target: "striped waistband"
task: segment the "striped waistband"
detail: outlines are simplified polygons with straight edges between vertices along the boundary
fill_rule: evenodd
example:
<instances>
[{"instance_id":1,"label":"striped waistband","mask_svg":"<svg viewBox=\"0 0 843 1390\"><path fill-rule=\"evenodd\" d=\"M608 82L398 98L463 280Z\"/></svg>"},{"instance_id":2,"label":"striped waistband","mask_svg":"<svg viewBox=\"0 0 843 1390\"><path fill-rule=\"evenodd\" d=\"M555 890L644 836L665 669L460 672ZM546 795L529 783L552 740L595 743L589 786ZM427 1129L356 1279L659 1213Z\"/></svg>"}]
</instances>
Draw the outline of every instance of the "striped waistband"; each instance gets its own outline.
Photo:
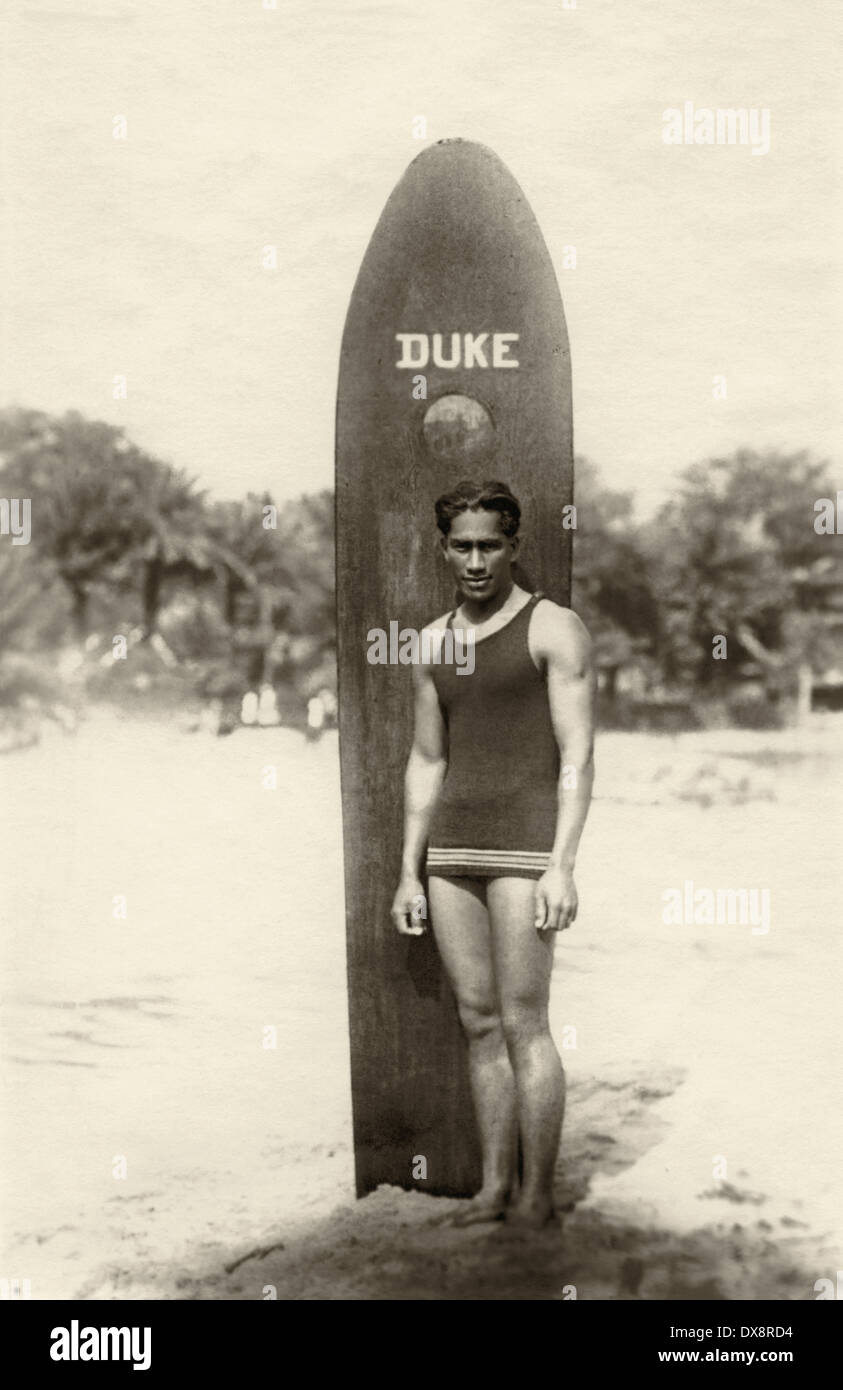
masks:
<instances>
[{"instance_id":1,"label":"striped waistband","mask_svg":"<svg viewBox=\"0 0 843 1390\"><path fill-rule=\"evenodd\" d=\"M550 852L521 851L498 849L480 849L464 847L452 848L429 847L427 853L427 864L429 869L440 868L463 869L493 870L519 869L543 872L549 866Z\"/></svg>"}]
</instances>

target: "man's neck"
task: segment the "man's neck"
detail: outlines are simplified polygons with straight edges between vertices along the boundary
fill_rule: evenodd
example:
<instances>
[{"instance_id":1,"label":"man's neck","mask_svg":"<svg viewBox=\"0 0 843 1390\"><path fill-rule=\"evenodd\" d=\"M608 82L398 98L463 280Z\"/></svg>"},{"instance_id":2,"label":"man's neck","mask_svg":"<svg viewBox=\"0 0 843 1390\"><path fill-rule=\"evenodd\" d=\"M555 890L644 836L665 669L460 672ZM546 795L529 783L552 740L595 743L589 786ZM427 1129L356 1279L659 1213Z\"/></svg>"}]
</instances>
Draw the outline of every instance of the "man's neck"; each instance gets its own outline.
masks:
<instances>
[{"instance_id":1,"label":"man's neck","mask_svg":"<svg viewBox=\"0 0 843 1390\"><path fill-rule=\"evenodd\" d=\"M523 592L515 585L514 581L510 581L509 586L497 593L485 603L464 599L455 616L461 618L464 626L484 625L495 617L517 606L516 600Z\"/></svg>"}]
</instances>

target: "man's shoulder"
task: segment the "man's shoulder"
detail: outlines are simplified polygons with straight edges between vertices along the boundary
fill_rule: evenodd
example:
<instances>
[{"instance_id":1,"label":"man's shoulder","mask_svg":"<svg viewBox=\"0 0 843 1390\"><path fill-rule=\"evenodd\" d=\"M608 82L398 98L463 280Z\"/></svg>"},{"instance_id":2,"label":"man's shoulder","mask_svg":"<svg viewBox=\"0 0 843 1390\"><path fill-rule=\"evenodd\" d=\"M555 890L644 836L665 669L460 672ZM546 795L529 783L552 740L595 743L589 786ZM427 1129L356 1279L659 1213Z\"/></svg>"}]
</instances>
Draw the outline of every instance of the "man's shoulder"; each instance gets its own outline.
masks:
<instances>
[{"instance_id":1,"label":"man's shoulder","mask_svg":"<svg viewBox=\"0 0 843 1390\"><path fill-rule=\"evenodd\" d=\"M530 636L539 651L544 655L569 656L574 659L589 659L592 645L590 636L583 622L573 610L542 596L535 606Z\"/></svg>"},{"instance_id":2,"label":"man's shoulder","mask_svg":"<svg viewBox=\"0 0 843 1390\"><path fill-rule=\"evenodd\" d=\"M414 662L412 667L413 679L417 687L423 688L434 687L433 670L438 664L437 654L440 650L451 613L451 610L425 624L419 634L420 641L419 650L420 660Z\"/></svg>"}]
</instances>

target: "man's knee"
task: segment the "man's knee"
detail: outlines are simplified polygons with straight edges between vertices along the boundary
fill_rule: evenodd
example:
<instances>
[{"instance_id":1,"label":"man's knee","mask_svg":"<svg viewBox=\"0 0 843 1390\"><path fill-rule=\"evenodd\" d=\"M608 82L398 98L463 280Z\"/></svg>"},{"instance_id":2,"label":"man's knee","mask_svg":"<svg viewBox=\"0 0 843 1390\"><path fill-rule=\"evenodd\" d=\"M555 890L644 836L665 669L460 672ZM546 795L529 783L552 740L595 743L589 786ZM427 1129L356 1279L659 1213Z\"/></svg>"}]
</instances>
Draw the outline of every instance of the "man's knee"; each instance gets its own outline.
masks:
<instances>
[{"instance_id":1,"label":"man's knee","mask_svg":"<svg viewBox=\"0 0 843 1390\"><path fill-rule=\"evenodd\" d=\"M501 1017L501 1022L504 1036L509 1047L516 1048L527 1046L537 1038L547 1035L549 1031L547 1009L543 1004L525 1000L511 1002L504 1007Z\"/></svg>"},{"instance_id":2,"label":"man's knee","mask_svg":"<svg viewBox=\"0 0 843 1390\"><path fill-rule=\"evenodd\" d=\"M459 1002L459 1017L463 1029L470 1040L482 1039L500 1030L501 1024L500 1016L495 1005L474 1000Z\"/></svg>"}]
</instances>

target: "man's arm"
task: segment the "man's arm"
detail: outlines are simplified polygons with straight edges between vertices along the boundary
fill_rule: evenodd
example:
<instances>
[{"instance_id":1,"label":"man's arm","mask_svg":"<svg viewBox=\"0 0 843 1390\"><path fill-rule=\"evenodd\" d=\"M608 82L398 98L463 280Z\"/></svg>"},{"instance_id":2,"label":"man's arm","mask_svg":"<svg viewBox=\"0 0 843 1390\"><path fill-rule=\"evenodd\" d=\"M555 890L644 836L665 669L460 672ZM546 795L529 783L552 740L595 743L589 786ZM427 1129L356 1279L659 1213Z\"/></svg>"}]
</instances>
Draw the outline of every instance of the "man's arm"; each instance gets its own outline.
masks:
<instances>
[{"instance_id":1,"label":"man's arm","mask_svg":"<svg viewBox=\"0 0 843 1390\"><path fill-rule=\"evenodd\" d=\"M591 640L581 620L570 610L544 603L535 614L535 654L544 662L551 718L560 754L557 826L548 870L537 886L537 928L562 930L576 918L577 898L573 877L576 854L591 800L594 772L593 754L595 683Z\"/></svg>"},{"instance_id":2,"label":"man's arm","mask_svg":"<svg viewBox=\"0 0 843 1390\"><path fill-rule=\"evenodd\" d=\"M424 894L421 882L422 861L433 811L447 768L447 734L434 683L428 667L418 664L413 666L414 698L414 736L405 774L404 789L404 833L401 878L393 903L392 916L395 927L404 934L421 935L425 929L423 921L413 909L418 906L416 900Z\"/></svg>"}]
</instances>

